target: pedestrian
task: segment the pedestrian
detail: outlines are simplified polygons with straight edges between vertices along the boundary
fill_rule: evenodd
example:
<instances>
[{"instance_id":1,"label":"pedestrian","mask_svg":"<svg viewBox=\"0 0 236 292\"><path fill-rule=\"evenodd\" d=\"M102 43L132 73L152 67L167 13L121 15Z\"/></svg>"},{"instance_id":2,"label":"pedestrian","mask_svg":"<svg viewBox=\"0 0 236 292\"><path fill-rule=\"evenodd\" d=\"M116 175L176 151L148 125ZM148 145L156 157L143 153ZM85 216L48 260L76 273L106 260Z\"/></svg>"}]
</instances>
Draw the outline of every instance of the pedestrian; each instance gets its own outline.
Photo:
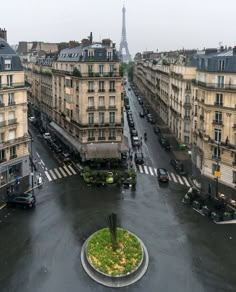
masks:
<instances>
[{"instance_id":1,"label":"pedestrian","mask_svg":"<svg viewBox=\"0 0 236 292\"><path fill-rule=\"evenodd\" d=\"M208 185L208 197L211 198L212 187L210 182Z\"/></svg>"}]
</instances>

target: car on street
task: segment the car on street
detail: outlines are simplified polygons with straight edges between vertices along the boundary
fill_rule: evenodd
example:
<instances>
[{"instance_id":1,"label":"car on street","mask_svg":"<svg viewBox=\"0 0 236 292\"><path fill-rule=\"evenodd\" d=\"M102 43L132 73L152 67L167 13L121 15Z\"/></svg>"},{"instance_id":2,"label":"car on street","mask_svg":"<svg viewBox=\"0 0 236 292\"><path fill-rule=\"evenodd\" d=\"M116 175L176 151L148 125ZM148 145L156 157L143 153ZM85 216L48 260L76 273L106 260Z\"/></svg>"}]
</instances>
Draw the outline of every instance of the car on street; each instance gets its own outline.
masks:
<instances>
[{"instance_id":1,"label":"car on street","mask_svg":"<svg viewBox=\"0 0 236 292\"><path fill-rule=\"evenodd\" d=\"M33 116L32 116L28 118L29 121L33 123L34 122L36 122L36 118Z\"/></svg>"},{"instance_id":2,"label":"car on street","mask_svg":"<svg viewBox=\"0 0 236 292\"><path fill-rule=\"evenodd\" d=\"M171 149L170 142L169 144L168 140L165 141L163 146L166 151L169 151Z\"/></svg>"},{"instance_id":3,"label":"car on street","mask_svg":"<svg viewBox=\"0 0 236 292\"><path fill-rule=\"evenodd\" d=\"M142 118L144 118L145 114L144 115L144 111L140 111L142 112L139 112L139 116Z\"/></svg>"},{"instance_id":4,"label":"car on street","mask_svg":"<svg viewBox=\"0 0 236 292\"><path fill-rule=\"evenodd\" d=\"M186 175L186 173L184 169L184 166L182 162L176 159L172 159L170 162L170 163L174 169L175 169L178 174L182 175Z\"/></svg>"},{"instance_id":5,"label":"car on street","mask_svg":"<svg viewBox=\"0 0 236 292\"><path fill-rule=\"evenodd\" d=\"M51 139L51 134L47 132L43 134L43 138L46 140Z\"/></svg>"},{"instance_id":6,"label":"car on street","mask_svg":"<svg viewBox=\"0 0 236 292\"><path fill-rule=\"evenodd\" d=\"M152 124L155 124L155 121L152 115L153 114L148 113L147 116L147 121Z\"/></svg>"},{"instance_id":7,"label":"car on street","mask_svg":"<svg viewBox=\"0 0 236 292\"><path fill-rule=\"evenodd\" d=\"M164 147L165 144L167 140L166 139L163 135L160 135L158 138L158 140L161 146Z\"/></svg>"},{"instance_id":8,"label":"car on street","mask_svg":"<svg viewBox=\"0 0 236 292\"><path fill-rule=\"evenodd\" d=\"M128 91L131 91L131 88L128 88Z\"/></svg>"},{"instance_id":9,"label":"car on street","mask_svg":"<svg viewBox=\"0 0 236 292\"><path fill-rule=\"evenodd\" d=\"M161 129L157 126L153 126L153 129L154 133L158 135L161 134Z\"/></svg>"},{"instance_id":10,"label":"car on street","mask_svg":"<svg viewBox=\"0 0 236 292\"><path fill-rule=\"evenodd\" d=\"M144 157L142 152L136 152L135 155L134 160L135 158L135 163L140 165L144 163Z\"/></svg>"},{"instance_id":11,"label":"car on street","mask_svg":"<svg viewBox=\"0 0 236 292\"><path fill-rule=\"evenodd\" d=\"M131 142L132 142L132 146L135 147L139 147L140 145L139 137L137 136L133 136Z\"/></svg>"},{"instance_id":12,"label":"car on street","mask_svg":"<svg viewBox=\"0 0 236 292\"><path fill-rule=\"evenodd\" d=\"M157 177L159 182L169 182L169 176L167 170L164 168L158 168L157 171Z\"/></svg>"},{"instance_id":13,"label":"car on street","mask_svg":"<svg viewBox=\"0 0 236 292\"><path fill-rule=\"evenodd\" d=\"M143 104L143 100L139 97L138 96L138 101L141 106Z\"/></svg>"},{"instance_id":14,"label":"car on street","mask_svg":"<svg viewBox=\"0 0 236 292\"><path fill-rule=\"evenodd\" d=\"M64 153L64 152L60 154L60 159L63 161L61 162L67 163L71 161L70 154L68 153Z\"/></svg>"},{"instance_id":15,"label":"car on street","mask_svg":"<svg viewBox=\"0 0 236 292\"><path fill-rule=\"evenodd\" d=\"M36 200L35 196L33 194L29 193L10 193L7 195L6 202L8 206L15 206L31 208L35 206Z\"/></svg>"},{"instance_id":16,"label":"car on street","mask_svg":"<svg viewBox=\"0 0 236 292\"><path fill-rule=\"evenodd\" d=\"M134 129L130 129L130 133L131 137L136 136L138 136L138 134L137 130L133 128Z\"/></svg>"},{"instance_id":17,"label":"car on street","mask_svg":"<svg viewBox=\"0 0 236 292\"><path fill-rule=\"evenodd\" d=\"M131 119L129 119L128 122L130 128L134 128L135 126L134 121Z\"/></svg>"},{"instance_id":18,"label":"car on street","mask_svg":"<svg viewBox=\"0 0 236 292\"><path fill-rule=\"evenodd\" d=\"M58 154L59 153L63 152L63 150L62 146L55 142L53 142L51 146L54 152Z\"/></svg>"}]
</instances>

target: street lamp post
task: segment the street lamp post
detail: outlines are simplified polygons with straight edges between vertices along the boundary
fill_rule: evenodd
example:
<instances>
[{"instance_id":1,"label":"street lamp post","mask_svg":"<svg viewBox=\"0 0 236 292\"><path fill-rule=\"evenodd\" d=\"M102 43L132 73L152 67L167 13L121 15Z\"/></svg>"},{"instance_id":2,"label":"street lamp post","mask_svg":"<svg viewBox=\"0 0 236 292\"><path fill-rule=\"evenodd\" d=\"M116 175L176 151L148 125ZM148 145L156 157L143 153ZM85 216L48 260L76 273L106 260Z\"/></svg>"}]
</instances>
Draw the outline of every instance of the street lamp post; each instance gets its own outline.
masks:
<instances>
[{"instance_id":1,"label":"street lamp post","mask_svg":"<svg viewBox=\"0 0 236 292\"><path fill-rule=\"evenodd\" d=\"M218 193L219 193L218 189L219 179L220 175L221 175L219 162L220 158L220 145L218 140L217 147L217 158L216 163L217 161L216 171L215 169L214 174L216 181L216 200L218 197Z\"/></svg>"},{"instance_id":2,"label":"street lamp post","mask_svg":"<svg viewBox=\"0 0 236 292\"><path fill-rule=\"evenodd\" d=\"M31 168L31 187L33 191L34 183L34 176L33 161L33 139L32 135L30 131L28 131L28 132L30 136L31 149L30 154L31 158L30 156Z\"/></svg>"}]
</instances>

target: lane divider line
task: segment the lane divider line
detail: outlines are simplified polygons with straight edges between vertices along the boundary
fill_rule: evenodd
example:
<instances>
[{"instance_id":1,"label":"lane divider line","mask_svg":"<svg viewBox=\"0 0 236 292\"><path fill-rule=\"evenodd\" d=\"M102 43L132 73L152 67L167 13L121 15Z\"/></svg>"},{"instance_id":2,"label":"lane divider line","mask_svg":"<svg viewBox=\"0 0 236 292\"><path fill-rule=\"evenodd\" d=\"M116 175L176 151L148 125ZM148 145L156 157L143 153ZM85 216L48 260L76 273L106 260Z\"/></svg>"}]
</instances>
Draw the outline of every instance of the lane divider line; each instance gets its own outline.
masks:
<instances>
[{"instance_id":1,"label":"lane divider line","mask_svg":"<svg viewBox=\"0 0 236 292\"><path fill-rule=\"evenodd\" d=\"M49 172L45 171L45 174L49 181L49 182L53 180L52 179L48 173Z\"/></svg>"}]
</instances>

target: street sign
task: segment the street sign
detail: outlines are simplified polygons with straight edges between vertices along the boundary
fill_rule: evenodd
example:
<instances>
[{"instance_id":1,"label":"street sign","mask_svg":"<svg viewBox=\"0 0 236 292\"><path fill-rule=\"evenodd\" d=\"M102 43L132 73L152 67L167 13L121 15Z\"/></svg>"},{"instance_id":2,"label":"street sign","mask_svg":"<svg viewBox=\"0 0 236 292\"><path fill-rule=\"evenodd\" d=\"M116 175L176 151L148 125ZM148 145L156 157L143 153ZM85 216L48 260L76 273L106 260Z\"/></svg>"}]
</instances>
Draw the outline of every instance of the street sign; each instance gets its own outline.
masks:
<instances>
[{"instance_id":1,"label":"street sign","mask_svg":"<svg viewBox=\"0 0 236 292\"><path fill-rule=\"evenodd\" d=\"M214 176L216 177L220 177L221 176L221 172L219 171L214 171Z\"/></svg>"}]
</instances>

